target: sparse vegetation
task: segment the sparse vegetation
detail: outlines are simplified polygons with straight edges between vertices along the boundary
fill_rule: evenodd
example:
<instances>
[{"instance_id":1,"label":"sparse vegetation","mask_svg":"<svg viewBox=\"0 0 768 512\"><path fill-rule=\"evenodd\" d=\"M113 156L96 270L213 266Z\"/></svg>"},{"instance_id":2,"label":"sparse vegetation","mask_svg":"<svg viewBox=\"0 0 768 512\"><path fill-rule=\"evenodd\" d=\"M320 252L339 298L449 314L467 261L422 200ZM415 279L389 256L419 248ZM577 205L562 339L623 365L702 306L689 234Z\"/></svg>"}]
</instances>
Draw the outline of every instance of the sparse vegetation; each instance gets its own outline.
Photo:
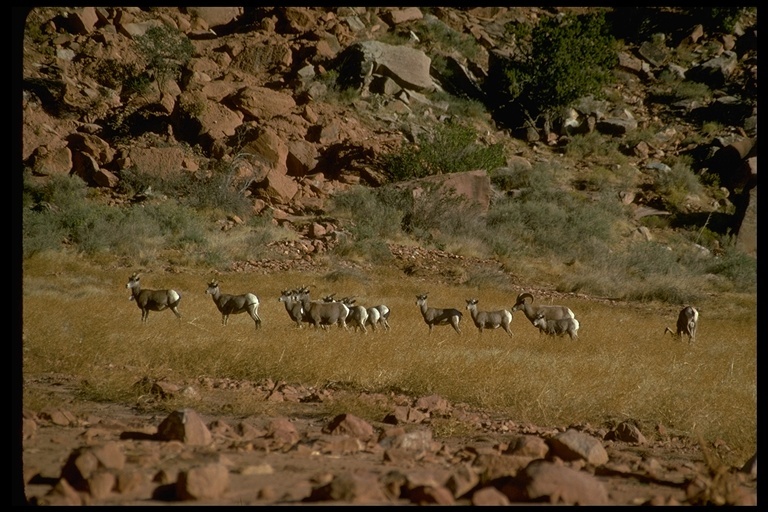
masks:
<instances>
[{"instance_id":1,"label":"sparse vegetation","mask_svg":"<svg viewBox=\"0 0 768 512\"><path fill-rule=\"evenodd\" d=\"M458 123L437 124L433 134L424 134L420 136L417 146L405 145L397 152L387 155L382 165L382 170L389 178L390 182L395 182L439 174L444 174L481 169L489 171L504 164L503 148L499 145L485 146L477 143L477 134L473 129Z\"/></svg>"}]
</instances>

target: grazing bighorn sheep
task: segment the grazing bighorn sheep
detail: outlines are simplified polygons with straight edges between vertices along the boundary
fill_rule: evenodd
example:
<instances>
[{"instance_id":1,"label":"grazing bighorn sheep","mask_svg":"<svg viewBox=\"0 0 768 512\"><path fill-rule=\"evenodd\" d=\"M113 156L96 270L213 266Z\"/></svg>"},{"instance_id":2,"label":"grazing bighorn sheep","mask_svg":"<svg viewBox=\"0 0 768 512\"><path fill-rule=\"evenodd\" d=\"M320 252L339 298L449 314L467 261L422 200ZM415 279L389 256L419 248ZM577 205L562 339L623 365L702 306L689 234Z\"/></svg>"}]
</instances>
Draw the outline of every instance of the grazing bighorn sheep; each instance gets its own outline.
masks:
<instances>
[{"instance_id":1,"label":"grazing bighorn sheep","mask_svg":"<svg viewBox=\"0 0 768 512\"><path fill-rule=\"evenodd\" d=\"M388 321L391 311L389 307L383 304L381 304L374 307L379 312L380 316L379 322L384 326L385 330L390 331L390 325Z\"/></svg>"},{"instance_id":2,"label":"grazing bighorn sheep","mask_svg":"<svg viewBox=\"0 0 768 512\"><path fill-rule=\"evenodd\" d=\"M368 308L368 314L369 314L367 323L375 330L377 325L379 325L383 327L385 331L390 331L390 326L388 320L390 313L390 308L383 304L382 304Z\"/></svg>"},{"instance_id":3,"label":"grazing bighorn sheep","mask_svg":"<svg viewBox=\"0 0 768 512\"><path fill-rule=\"evenodd\" d=\"M305 286L298 290L297 297L301 304L303 309L309 317L309 322L315 327L321 326L324 329L331 325L337 324L342 328L348 330L346 323L346 318L349 313L349 309L347 305L341 302L334 302L312 301L310 298L310 292L308 287Z\"/></svg>"},{"instance_id":4,"label":"grazing bighorn sheep","mask_svg":"<svg viewBox=\"0 0 768 512\"><path fill-rule=\"evenodd\" d=\"M340 302L347 306L349 311L345 320L347 324L351 323L353 326L356 332L359 327L364 333L368 333L365 325L369 317L369 311L363 306L355 305L356 299L353 297L345 297L341 299L335 299L334 296L336 294L332 294L323 298L324 303Z\"/></svg>"},{"instance_id":5,"label":"grazing bighorn sheep","mask_svg":"<svg viewBox=\"0 0 768 512\"><path fill-rule=\"evenodd\" d=\"M298 290L293 289L291 290L283 290L278 300L279 302L283 302L285 304L285 308L291 319L300 329L302 326L302 322L312 322L309 316L303 309L301 302L298 298Z\"/></svg>"},{"instance_id":6,"label":"grazing bighorn sheep","mask_svg":"<svg viewBox=\"0 0 768 512\"><path fill-rule=\"evenodd\" d=\"M227 325L229 315L247 312L254 321L256 329L260 329L262 321L258 313L259 301L256 295L252 293L247 293L240 295L222 294L217 280L212 280L208 285L206 293L212 295L213 300L217 308L222 315L222 324Z\"/></svg>"},{"instance_id":7,"label":"grazing bighorn sheep","mask_svg":"<svg viewBox=\"0 0 768 512\"><path fill-rule=\"evenodd\" d=\"M561 336L568 334L572 340L578 337L579 322L574 318L564 318L551 320L547 320L543 314L539 314L533 321L534 326L539 328L541 332L551 336Z\"/></svg>"},{"instance_id":8,"label":"grazing bighorn sheep","mask_svg":"<svg viewBox=\"0 0 768 512\"><path fill-rule=\"evenodd\" d=\"M535 325L534 323L538 316L543 316L547 321L552 320L557 320L565 318L575 318L574 314L568 307L556 305L542 305L534 307L533 305L526 302L526 298L530 298L532 303L534 299L531 293L525 292L518 295L515 305L511 309L512 312L522 310L531 323ZM546 331L538 325L541 334Z\"/></svg>"},{"instance_id":9,"label":"grazing bighorn sheep","mask_svg":"<svg viewBox=\"0 0 768 512\"><path fill-rule=\"evenodd\" d=\"M140 275L134 272L129 278L126 288L130 288L132 294L128 299L136 302L142 313L141 319L143 323L147 322L149 311L161 311L168 308L180 319L181 315L178 309L179 302L181 297L179 293L174 290L170 289L157 290L141 289L140 282Z\"/></svg>"},{"instance_id":10,"label":"grazing bighorn sheep","mask_svg":"<svg viewBox=\"0 0 768 512\"><path fill-rule=\"evenodd\" d=\"M698 324L699 312L692 306L686 306L679 313L676 326L676 331L673 332L669 327L665 327L665 334L668 332L681 339L683 335L688 336L688 342L690 343L694 342Z\"/></svg>"},{"instance_id":11,"label":"grazing bighorn sheep","mask_svg":"<svg viewBox=\"0 0 768 512\"><path fill-rule=\"evenodd\" d=\"M429 328L430 335L435 325L451 325L457 333L462 334L459 325L463 315L459 310L452 308L432 308L427 306L427 302L428 294L417 295L416 303L419 307L424 320Z\"/></svg>"},{"instance_id":12,"label":"grazing bighorn sheep","mask_svg":"<svg viewBox=\"0 0 768 512\"><path fill-rule=\"evenodd\" d=\"M500 327L510 336L513 336L510 327L512 319L512 313L505 309L493 311L477 311L478 298L466 299L466 307L470 312L473 321L481 334L484 329L496 329Z\"/></svg>"}]
</instances>

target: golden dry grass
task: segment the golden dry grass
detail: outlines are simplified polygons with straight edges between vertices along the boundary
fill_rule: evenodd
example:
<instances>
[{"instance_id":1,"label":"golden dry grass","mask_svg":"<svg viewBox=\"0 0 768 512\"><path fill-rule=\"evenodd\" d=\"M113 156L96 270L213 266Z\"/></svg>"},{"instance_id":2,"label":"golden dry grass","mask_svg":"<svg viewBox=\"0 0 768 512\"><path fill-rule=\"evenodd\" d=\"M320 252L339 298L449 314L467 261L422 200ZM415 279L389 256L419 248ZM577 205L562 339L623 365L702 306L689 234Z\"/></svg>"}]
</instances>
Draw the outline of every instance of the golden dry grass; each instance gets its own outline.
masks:
<instances>
[{"instance_id":1,"label":"golden dry grass","mask_svg":"<svg viewBox=\"0 0 768 512\"><path fill-rule=\"evenodd\" d=\"M722 438L731 449L727 462L739 465L756 451L756 296L713 297L701 305L699 337L693 346L663 334L665 326L674 327L678 306L638 304L613 304L576 298L566 300L582 324L579 341L540 336L520 311L514 315L511 338L500 329L479 334L465 308L465 298L478 297L480 309L510 308L519 290L451 286L404 276L395 269L384 269L377 274L310 274L294 272L218 274L223 293L257 293L264 327L258 332L247 314L230 316L228 326L221 326L221 316L204 289L212 274L202 269L173 273L145 270L141 276L144 288L174 288L182 294L180 322L169 311L151 312L146 326L125 285L133 269L94 265L84 260L59 254L25 260L23 280L23 375L58 373L81 377L84 398L132 403L138 398L133 384L144 377L188 381L203 377L259 380L265 378L322 387L329 384L376 392L397 391L419 396L436 393L452 401L490 409L515 421L555 426L586 422L596 425L622 420L637 420L647 437L653 437L655 425L662 424L673 433L713 441ZM315 298L332 293L355 296L363 305L387 304L392 310L390 332L345 332L335 327L330 330L297 329L278 300L282 289L312 284ZM415 303L416 295L427 292L432 307L454 307L465 312L460 336L450 326L436 327L431 337ZM245 395L234 395L222 408L250 415L264 410L265 404ZM24 402L37 406L47 399L24 390Z\"/></svg>"}]
</instances>

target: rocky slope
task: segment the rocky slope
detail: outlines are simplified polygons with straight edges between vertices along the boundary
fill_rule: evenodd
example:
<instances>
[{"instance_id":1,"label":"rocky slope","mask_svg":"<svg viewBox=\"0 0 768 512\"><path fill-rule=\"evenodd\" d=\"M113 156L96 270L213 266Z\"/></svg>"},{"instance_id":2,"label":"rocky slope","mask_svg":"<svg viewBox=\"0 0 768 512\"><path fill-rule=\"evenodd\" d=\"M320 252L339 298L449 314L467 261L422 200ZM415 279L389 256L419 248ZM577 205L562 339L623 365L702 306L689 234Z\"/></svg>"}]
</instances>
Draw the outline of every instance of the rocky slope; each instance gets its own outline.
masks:
<instances>
[{"instance_id":1,"label":"rocky slope","mask_svg":"<svg viewBox=\"0 0 768 512\"><path fill-rule=\"evenodd\" d=\"M76 174L118 204L133 199L116 193L122 174L130 169L159 174L183 170L203 177L223 168L230 173L232 185L252 199L253 213L270 211L277 222L295 228L315 251L324 249L329 237L312 233L305 223L294 225L294 216L321 214L330 194L356 184L378 186L385 182L380 165L381 157L449 116L447 102L429 99L434 91L446 91L489 104L487 77L515 51L515 39L504 27L511 22L531 22L577 9L512 8L434 9L429 12L414 8L89 8L33 10L28 17L23 45L23 163L39 181L57 173ZM743 250L754 253L756 186L756 19L745 18L732 34L705 33L701 25L691 26L672 9L657 12L659 27L674 26L650 41L625 42L616 71L622 78L611 101L585 100L549 125L529 125L520 133L492 122L493 114L472 120L485 143L503 143L510 168L554 158L573 133L595 131L607 137L619 137L661 122L666 128L647 142L624 148L633 165L650 177L664 169L664 155L690 155L697 172L716 173L728 199L694 199L687 206L691 212L735 210L723 223L725 229L739 234ZM679 75L705 84L714 91L710 99L687 99L671 104L653 93L664 75ZM641 182L629 184L621 200L638 208L638 216L664 206ZM471 59L439 43L435 32L470 39L477 48ZM444 80L431 64L438 57L454 70L450 81ZM722 124L719 131L704 138L699 131L705 122ZM352 87L359 96L351 103L340 100L341 87ZM581 171L577 166L572 170L574 186ZM684 63L675 61L681 55L694 56Z\"/></svg>"}]
</instances>

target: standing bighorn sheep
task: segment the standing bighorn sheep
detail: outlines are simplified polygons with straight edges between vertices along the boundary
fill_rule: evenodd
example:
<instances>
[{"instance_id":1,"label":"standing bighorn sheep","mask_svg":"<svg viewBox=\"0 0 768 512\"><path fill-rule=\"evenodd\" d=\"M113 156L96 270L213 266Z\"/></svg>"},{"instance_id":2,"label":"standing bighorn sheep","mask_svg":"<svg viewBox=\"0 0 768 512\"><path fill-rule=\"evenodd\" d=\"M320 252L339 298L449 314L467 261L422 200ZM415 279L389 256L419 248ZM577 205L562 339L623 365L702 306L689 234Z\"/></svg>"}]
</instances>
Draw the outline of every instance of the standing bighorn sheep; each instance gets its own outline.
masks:
<instances>
[{"instance_id":1,"label":"standing bighorn sheep","mask_svg":"<svg viewBox=\"0 0 768 512\"><path fill-rule=\"evenodd\" d=\"M359 327L364 333L368 333L365 324L367 323L369 316L368 310L363 306L355 305L356 299L353 297L345 297L341 299L334 299L334 293L323 298L324 303L340 302L347 306L349 311L345 320L347 324L351 323L356 332Z\"/></svg>"},{"instance_id":2,"label":"standing bighorn sheep","mask_svg":"<svg viewBox=\"0 0 768 512\"><path fill-rule=\"evenodd\" d=\"M297 327L302 328L302 322L311 322L309 315L304 310L298 296L298 290L283 290L278 300L279 302L283 302L290 319L296 323Z\"/></svg>"},{"instance_id":3,"label":"standing bighorn sheep","mask_svg":"<svg viewBox=\"0 0 768 512\"><path fill-rule=\"evenodd\" d=\"M314 327L321 327L325 329L329 326L336 324L348 331L346 319L349 312L348 306L341 302L334 302L312 301L310 298L310 292L308 287L305 286L298 290L297 298L300 302L305 313L309 316L310 322Z\"/></svg>"},{"instance_id":4,"label":"standing bighorn sheep","mask_svg":"<svg viewBox=\"0 0 768 512\"><path fill-rule=\"evenodd\" d=\"M141 319L143 323L147 322L149 311L161 311L169 308L180 320L181 316L178 307L181 298L180 294L174 290L170 289L157 290L141 289L140 282L140 275L134 272L129 278L126 288L130 288L132 294L128 300L134 300L142 313Z\"/></svg>"},{"instance_id":5,"label":"standing bighorn sheep","mask_svg":"<svg viewBox=\"0 0 768 512\"><path fill-rule=\"evenodd\" d=\"M217 280L212 280L208 285L206 293L212 295L214 303L222 315L222 324L227 325L229 315L247 312L254 321L256 329L260 329L262 321L258 313L259 301L256 295L252 293L247 293L240 295L222 294Z\"/></svg>"},{"instance_id":6,"label":"standing bighorn sheep","mask_svg":"<svg viewBox=\"0 0 768 512\"><path fill-rule=\"evenodd\" d=\"M540 321L538 327L535 322L539 316L547 320L558 320L566 318L575 318L574 314L567 306L551 305L546 305L534 306L526 301L529 297L532 303L534 299L531 293L525 292L518 295L515 305L511 309L512 312L522 310L533 326L539 328L540 333L546 332L546 329L542 328Z\"/></svg>"},{"instance_id":7,"label":"standing bighorn sheep","mask_svg":"<svg viewBox=\"0 0 768 512\"><path fill-rule=\"evenodd\" d=\"M477 311L478 298L466 299L466 307L470 312L473 321L481 334L484 329L496 329L500 327L509 335L512 336L510 326L512 319L512 313L505 309L494 311Z\"/></svg>"},{"instance_id":8,"label":"standing bighorn sheep","mask_svg":"<svg viewBox=\"0 0 768 512\"><path fill-rule=\"evenodd\" d=\"M459 325L463 315L459 310L452 308L433 308L427 306L427 294L417 295L416 304L419 306L422 316L429 329L431 335L434 325L451 325L457 333L462 334Z\"/></svg>"},{"instance_id":9,"label":"standing bighorn sheep","mask_svg":"<svg viewBox=\"0 0 768 512\"><path fill-rule=\"evenodd\" d=\"M568 334L572 340L578 337L579 322L574 318L564 318L551 320L547 320L542 314L538 314L533 323L534 326L539 328L541 332L551 336L561 336Z\"/></svg>"},{"instance_id":10,"label":"standing bighorn sheep","mask_svg":"<svg viewBox=\"0 0 768 512\"><path fill-rule=\"evenodd\" d=\"M698 324L699 314L696 308L692 306L686 306L679 313L676 326L676 331L672 331L669 327L665 327L665 334L668 332L681 339L684 335L688 336L688 342L691 343L695 341L695 338Z\"/></svg>"},{"instance_id":11,"label":"standing bighorn sheep","mask_svg":"<svg viewBox=\"0 0 768 512\"><path fill-rule=\"evenodd\" d=\"M383 327L385 331L389 331L390 327L388 320L390 313L390 309L386 305L380 304L380 305L368 308L368 315L367 324L371 325L374 332L379 325Z\"/></svg>"}]
</instances>

